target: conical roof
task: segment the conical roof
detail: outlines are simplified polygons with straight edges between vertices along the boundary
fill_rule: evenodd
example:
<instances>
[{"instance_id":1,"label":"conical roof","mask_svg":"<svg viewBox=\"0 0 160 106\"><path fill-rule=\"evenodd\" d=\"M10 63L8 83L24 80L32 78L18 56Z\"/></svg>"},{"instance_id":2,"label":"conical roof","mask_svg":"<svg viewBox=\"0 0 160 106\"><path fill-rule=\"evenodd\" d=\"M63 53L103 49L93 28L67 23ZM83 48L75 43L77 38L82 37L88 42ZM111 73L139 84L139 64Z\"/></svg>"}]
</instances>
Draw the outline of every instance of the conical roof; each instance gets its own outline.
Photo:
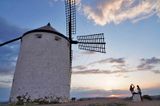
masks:
<instances>
[{"instance_id":1,"label":"conical roof","mask_svg":"<svg viewBox=\"0 0 160 106\"><path fill-rule=\"evenodd\" d=\"M52 31L60 33L57 31L57 30L52 27L50 23L48 23L48 24L39 28L35 29L36 30L41 30Z\"/></svg>"},{"instance_id":2,"label":"conical roof","mask_svg":"<svg viewBox=\"0 0 160 106\"><path fill-rule=\"evenodd\" d=\"M48 24L39 28L29 31L25 33L24 33L22 37L30 33L37 32L44 32L53 33L58 35L68 40L70 40L68 38L59 32L54 28L52 27L50 23L48 23Z\"/></svg>"}]
</instances>

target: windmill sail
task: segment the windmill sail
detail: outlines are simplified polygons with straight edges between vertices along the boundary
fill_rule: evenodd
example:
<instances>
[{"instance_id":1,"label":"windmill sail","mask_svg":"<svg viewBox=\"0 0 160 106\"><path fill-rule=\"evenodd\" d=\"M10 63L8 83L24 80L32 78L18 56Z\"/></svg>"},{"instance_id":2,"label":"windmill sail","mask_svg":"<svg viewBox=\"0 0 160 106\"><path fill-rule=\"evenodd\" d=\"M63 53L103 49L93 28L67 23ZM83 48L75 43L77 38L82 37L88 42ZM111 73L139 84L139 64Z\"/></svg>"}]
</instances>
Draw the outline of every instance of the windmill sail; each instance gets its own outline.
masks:
<instances>
[{"instance_id":1,"label":"windmill sail","mask_svg":"<svg viewBox=\"0 0 160 106\"><path fill-rule=\"evenodd\" d=\"M66 18L66 33L70 38L71 36L71 35L76 33L76 1L74 0L65 0L65 4Z\"/></svg>"},{"instance_id":2,"label":"windmill sail","mask_svg":"<svg viewBox=\"0 0 160 106\"><path fill-rule=\"evenodd\" d=\"M0 43L0 47L13 42L21 39L21 37L19 37L5 42L4 43Z\"/></svg>"},{"instance_id":3,"label":"windmill sail","mask_svg":"<svg viewBox=\"0 0 160 106\"><path fill-rule=\"evenodd\" d=\"M76 32L76 4L75 6L76 2L75 0L65 0L65 6L66 20L66 33L69 38L69 39L71 43L72 41L72 34L75 34ZM72 44L70 43L70 66L72 66Z\"/></svg>"},{"instance_id":4,"label":"windmill sail","mask_svg":"<svg viewBox=\"0 0 160 106\"><path fill-rule=\"evenodd\" d=\"M104 38L104 34L103 33L99 33L99 34L86 35L82 36L78 36L77 39L78 41L76 42L80 45L78 45L79 49L93 51L102 53L106 53L105 48L105 43L106 45Z\"/></svg>"}]
</instances>

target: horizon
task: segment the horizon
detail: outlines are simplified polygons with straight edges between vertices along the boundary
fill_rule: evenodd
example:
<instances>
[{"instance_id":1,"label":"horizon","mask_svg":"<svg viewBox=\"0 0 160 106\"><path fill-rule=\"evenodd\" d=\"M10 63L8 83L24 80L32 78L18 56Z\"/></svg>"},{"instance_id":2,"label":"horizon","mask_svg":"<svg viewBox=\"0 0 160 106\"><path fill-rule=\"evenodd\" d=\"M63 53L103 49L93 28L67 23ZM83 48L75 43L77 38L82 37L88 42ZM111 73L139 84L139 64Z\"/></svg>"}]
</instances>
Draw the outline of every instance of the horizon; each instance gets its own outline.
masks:
<instances>
[{"instance_id":1,"label":"horizon","mask_svg":"<svg viewBox=\"0 0 160 106\"><path fill-rule=\"evenodd\" d=\"M160 76L160 50L159 46L160 32L159 28L160 26L160 0L140 0L142 1L134 0L95 0L91 1L77 0L77 8L77 34L73 36L73 40L79 35L84 35L98 33L104 33L105 37L106 45L106 54L102 54L88 51L79 50L75 44L73 47L73 62L72 67L71 90L71 96L79 98L80 97L113 97L111 96L120 97L127 97L131 95L129 88L130 84L139 85L142 90L142 94L155 95L160 95L160 80L158 80ZM45 25L50 22L53 28L57 29L61 33L66 35L65 27L65 8L63 0L23 0L18 2L15 0L10 1L6 0L4 1L0 1L0 43L4 42L17 37L20 36L27 31L38 28ZM0 96L1 94L0 101L4 101L9 99L10 90L17 60L20 46L20 42L19 41L0 47Z\"/></svg>"}]
</instances>

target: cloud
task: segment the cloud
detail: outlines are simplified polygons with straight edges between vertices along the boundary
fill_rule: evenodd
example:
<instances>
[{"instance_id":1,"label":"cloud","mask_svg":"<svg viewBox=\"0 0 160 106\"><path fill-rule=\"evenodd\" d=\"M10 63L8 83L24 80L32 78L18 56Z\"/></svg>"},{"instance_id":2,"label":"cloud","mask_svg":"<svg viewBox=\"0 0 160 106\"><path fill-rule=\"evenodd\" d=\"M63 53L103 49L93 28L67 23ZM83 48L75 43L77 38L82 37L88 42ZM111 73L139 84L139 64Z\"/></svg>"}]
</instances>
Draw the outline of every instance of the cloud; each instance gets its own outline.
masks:
<instances>
[{"instance_id":1,"label":"cloud","mask_svg":"<svg viewBox=\"0 0 160 106\"><path fill-rule=\"evenodd\" d=\"M88 67L84 66L80 65L81 66L77 66L73 67L73 69L82 70L86 69Z\"/></svg>"},{"instance_id":2,"label":"cloud","mask_svg":"<svg viewBox=\"0 0 160 106\"><path fill-rule=\"evenodd\" d=\"M14 71L13 70L9 68L4 68L6 67L2 68L1 66L0 71L0 75L4 76L7 75L12 75Z\"/></svg>"},{"instance_id":3,"label":"cloud","mask_svg":"<svg viewBox=\"0 0 160 106\"><path fill-rule=\"evenodd\" d=\"M141 60L141 64L137 66L137 69L140 70L155 70L156 66L156 65L160 65L160 59L155 57L151 57L153 58L147 59L142 58ZM157 69L156 71L154 71L152 72L158 73Z\"/></svg>"},{"instance_id":4,"label":"cloud","mask_svg":"<svg viewBox=\"0 0 160 106\"><path fill-rule=\"evenodd\" d=\"M76 74L109 74L124 73L131 72L131 69L129 72L126 68L125 62L126 64L126 62L124 58L107 58L105 59L104 59L97 61L84 65L74 66L73 68L73 72L71 73ZM107 66L105 67L102 66Z\"/></svg>"},{"instance_id":5,"label":"cloud","mask_svg":"<svg viewBox=\"0 0 160 106\"><path fill-rule=\"evenodd\" d=\"M140 0L142 1L136 0L100 0L99 3L98 2L96 6L87 5L83 4L83 9L85 16L87 16L88 19L93 21L95 23L103 26L107 24L114 23L114 24L118 24L124 21L129 20L133 22L139 21L143 19L145 19L155 14L157 14L160 18L160 1L158 0Z\"/></svg>"},{"instance_id":6,"label":"cloud","mask_svg":"<svg viewBox=\"0 0 160 106\"><path fill-rule=\"evenodd\" d=\"M10 68L4 67L5 68L0 67L0 88L10 88L11 86L13 77L14 69L12 69L8 66Z\"/></svg>"},{"instance_id":7,"label":"cloud","mask_svg":"<svg viewBox=\"0 0 160 106\"><path fill-rule=\"evenodd\" d=\"M125 59L123 58L107 58L105 59L104 59L96 61L90 63L85 66L84 65L74 66L73 69L78 70L78 68L82 68L87 69L87 67L92 65L93 66L97 64L110 64L114 67L118 67L117 68L125 66Z\"/></svg>"},{"instance_id":8,"label":"cloud","mask_svg":"<svg viewBox=\"0 0 160 106\"><path fill-rule=\"evenodd\" d=\"M158 0L94 0L92 5L85 4L87 3L82 1L84 0L76 0L76 5L79 7L76 9L81 10L82 10L84 14L88 19L93 21L95 24L103 26L111 23L118 24L124 21L129 20L132 22L135 22L146 19L156 14L159 18L160 16L160 1ZM53 6L54 3L60 1L64 2L64 0L48 0L50 6ZM93 5L94 4L96 5Z\"/></svg>"},{"instance_id":9,"label":"cloud","mask_svg":"<svg viewBox=\"0 0 160 106\"><path fill-rule=\"evenodd\" d=\"M20 42L13 42L15 43L11 43L4 46L0 47L0 88L6 87L10 87L11 85L12 80L14 71L15 69L15 65L16 63L19 50L19 48ZM13 25L12 24L1 17L0 18L0 36L1 34L0 39L0 43L7 41L20 36L28 29L24 29Z\"/></svg>"},{"instance_id":10,"label":"cloud","mask_svg":"<svg viewBox=\"0 0 160 106\"><path fill-rule=\"evenodd\" d=\"M104 64L102 63L106 64L104 63L110 63L121 64L125 64L125 59L123 58L108 58L104 59L90 63L89 65L96 64Z\"/></svg>"},{"instance_id":11,"label":"cloud","mask_svg":"<svg viewBox=\"0 0 160 106\"><path fill-rule=\"evenodd\" d=\"M140 60L146 64L160 64L160 59L155 57L150 58L152 59L144 59L144 58Z\"/></svg>"},{"instance_id":12,"label":"cloud","mask_svg":"<svg viewBox=\"0 0 160 106\"><path fill-rule=\"evenodd\" d=\"M71 96L74 97L80 98L87 97L85 98L89 97L93 97L91 98L96 97L111 97L112 95L119 96L123 97L130 96L130 92L126 90L109 90L95 89L85 88L79 87L81 88L76 87L78 88L72 88L71 91Z\"/></svg>"},{"instance_id":13,"label":"cloud","mask_svg":"<svg viewBox=\"0 0 160 106\"><path fill-rule=\"evenodd\" d=\"M98 61L98 63L107 63L105 62L110 63L111 63L124 64L125 62L124 58L109 58L102 60Z\"/></svg>"},{"instance_id":14,"label":"cloud","mask_svg":"<svg viewBox=\"0 0 160 106\"><path fill-rule=\"evenodd\" d=\"M0 67L2 68L6 68L8 69L9 67L12 68L15 66L16 61L19 49L19 44L21 43L17 42L12 42L12 43L5 45L1 47L0 48ZM0 43L2 43L18 37L21 36L22 36L22 35L27 29L20 28L11 24L11 23L7 21L1 17L0 18L0 30L1 28L0 33L1 37L0 38Z\"/></svg>"},{"instance_id":15,"label":"cloud","mask_svg":"<svg viewBox=\"0 0 160 106\"><path fill-rule=\"evenodd\" d=\"M119 77L124 76L124 78L128 78L129 77L123 74L133 72L145 71L149 71L157 74L160 74L160 59L156 57L152 57L152 58L145 59L145 58L140 59L140 64L136 66L131 66L128 64L126 64L126 60L123 58L108 58L97 61L84 65L74 66L73 68L73 72L71 73L76 74L80 74L84 75L91 74L122 74L119 76L120 75L116 76Z\"/></svg>"},{"instance_id":16,"label":"cloud","mask_svg":"<svg viewBox=\"0 0 160 106\"><path fill-rule=\"evenodd\" d=\"M1 75L0 73L0 88L10 88L12 84L13 76L13 74L9 74Z\"/></svg>"},{"instance_id":17,"label":"cloud","mask_svg":"<svg viewBox=\"0 0 160 106\"><path fill-rule=\"evenodd\" d=\"M160 74L160 70L153 70L154 73L159 74Z\"/></svg>"},{"instance_id":18,"label":"cloud","mask_svg":"<svg viewBox=\"0 0 160 106\"><path fill-rule=\"evenodd\" d=\"M20 36L26 31L28 30L26 29L24 29L13 25L9 22L1 17L0 18L0 30L1 28L0 32L0 36L1 34L0 39L0 43L6 41Z\"/></svg>"},{"instance_id":19,"label":"cloud","mask_svg":"<svg viewBox=\"0 0 160 106\"><path fill-rule=\"evenodd\" d=\"M119 70L113 70L115 71L107 70L93 69L87 69L89 70L84 70L74 71L71 73L76 74L111 74L122 73L126 73L131 72L133 71Z\"/></svg>"}]
</instances>

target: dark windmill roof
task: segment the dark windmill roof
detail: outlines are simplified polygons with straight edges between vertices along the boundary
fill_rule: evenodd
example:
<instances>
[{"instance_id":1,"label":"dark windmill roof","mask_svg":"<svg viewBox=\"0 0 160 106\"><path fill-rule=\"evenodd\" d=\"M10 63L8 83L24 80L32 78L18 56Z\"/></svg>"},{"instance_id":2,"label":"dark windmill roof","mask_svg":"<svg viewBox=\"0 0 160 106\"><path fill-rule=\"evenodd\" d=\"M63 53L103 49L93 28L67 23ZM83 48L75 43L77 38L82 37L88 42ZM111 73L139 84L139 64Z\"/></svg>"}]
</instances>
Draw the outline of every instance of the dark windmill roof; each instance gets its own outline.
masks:
<instances>
[{"instance_id":1,"label":"dark windmill roof","mask_svg":"<svg viewBox=\"0 0 160 106\"><path fill-rule=\"evenodd\" d=\"M52 27L50 23L48 23L48 24L37 29L34 30L41 30L52 31L59 32L57 30Z\"/></svg>"},{"instance_id":2,"label":"dark windmill roof","mask_svg":"<svg viewBox=\"0 0 160 106\"><path fill-rule=\"evenodd\" d=\"M48 24L39 28L33 30L27 31L29 32L24 33L22 37L30 33L37 32L43 32L52 33L60 36L66 39L67 40L69 40L67 37L62 34L52 27L50 23L48 23Z\"/></svg>"}]
</instances>

